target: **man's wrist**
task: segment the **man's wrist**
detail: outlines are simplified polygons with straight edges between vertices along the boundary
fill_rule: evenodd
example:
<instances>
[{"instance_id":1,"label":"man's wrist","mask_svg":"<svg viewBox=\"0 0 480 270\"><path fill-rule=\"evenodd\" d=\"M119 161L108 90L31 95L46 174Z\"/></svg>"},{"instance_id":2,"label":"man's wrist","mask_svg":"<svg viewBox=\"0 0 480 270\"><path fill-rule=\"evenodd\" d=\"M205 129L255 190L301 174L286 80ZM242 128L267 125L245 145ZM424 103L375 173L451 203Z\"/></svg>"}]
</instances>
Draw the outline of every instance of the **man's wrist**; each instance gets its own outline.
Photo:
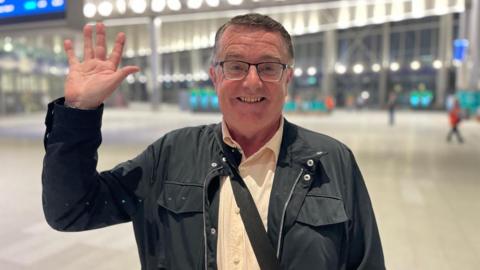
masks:
<instances>
[{"instance_id":1,"label":"man's wrist","mask_svg":"<svg viewBox=\"0 0 480 270\"><path fill-rule=\"evenodd\" d=\"M76 109L81 110L95 110L99 108L101 106L92 107L88 107L80 106L72 102L65 100L64 102L64 106L68 108Z\"/></svg>"}]
</instances>

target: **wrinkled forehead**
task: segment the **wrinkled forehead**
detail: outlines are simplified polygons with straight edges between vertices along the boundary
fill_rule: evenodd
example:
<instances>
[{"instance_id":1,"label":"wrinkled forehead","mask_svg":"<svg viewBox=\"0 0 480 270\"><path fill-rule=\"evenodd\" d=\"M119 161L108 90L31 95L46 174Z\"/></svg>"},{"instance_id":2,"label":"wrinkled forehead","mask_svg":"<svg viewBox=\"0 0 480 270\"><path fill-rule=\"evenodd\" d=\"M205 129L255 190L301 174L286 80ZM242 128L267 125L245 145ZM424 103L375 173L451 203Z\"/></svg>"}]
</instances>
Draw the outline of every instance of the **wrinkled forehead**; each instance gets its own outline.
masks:
<instances>
[{"instance_id":1,"label":"wrinkled forehead","mask_svg":"<svg viewBox=\"0 0 480 270\"><path fill-rule=\"evenodd\" d=\"M288 47L280 32L266 29L262 27L254 26L230 25L225 30L221 36L218 43L218 48L215 56L222 57L226 54L236 53L231 51L232 48L238 48L234 46L240 44L252 49L258 49L259 44L265 44L264 49L268 51L268 48L275 49L271 54L279 53L281 58L286 60L290 60L288 52Z\"/></svg>"}]
</instances>

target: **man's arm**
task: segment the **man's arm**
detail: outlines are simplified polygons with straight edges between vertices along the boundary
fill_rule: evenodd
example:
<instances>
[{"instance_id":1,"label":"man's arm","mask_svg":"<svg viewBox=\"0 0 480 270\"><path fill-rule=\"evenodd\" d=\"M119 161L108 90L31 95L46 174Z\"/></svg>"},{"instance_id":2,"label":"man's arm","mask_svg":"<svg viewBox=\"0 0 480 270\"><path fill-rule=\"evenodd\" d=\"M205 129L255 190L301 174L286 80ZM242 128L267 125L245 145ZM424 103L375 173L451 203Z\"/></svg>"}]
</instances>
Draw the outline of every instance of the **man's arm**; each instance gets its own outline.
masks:
<instances>
[{"instance_id":1,"label":"man's arm","mask_svg":"<svg viewBox=\"0 0 480 270\"><path fill-rule=\"evenodd\" d=\"M96 228L130 220L142 197L139 193L139 184L148 177L152 161L146 157L151 148L132 161L123 164L111 171L100 173L96 172L97 158L97 149L101 142L100 129L104 102L128 75L138 71L139 67L133 66L119 67L125 41L125 33L118 33L111 54L107 57L105 25L97 23L95 29L90 25L86 25L83 30L84 45L82 62L75 56L72 41L64 40L64 46L69 66L69 72L65 81L64 92L65 98L50 104L46 120L47 130L44 140L46 152L42 174L44 211L48 222L53 227L60 230L82 230Z\"/></svg>"},{"instance_id":2,"label":"man's arm","mask_svg":"<svg viewBox=\"0 0 480 270\"><path fill-rule=\"evenodd\" d=\"M128 221L142 202L147 193L148 185L152 179L155 161L154 150L152 145L134 159L119 165L112 170L99 173L96 169L98 159L97 150L101 142L100 126L103 107L93 110L81 110L64 107L62 98L50 104L46 120L47 129L44 140L46 153L44 159L42 177L43 191L42 195L44 211L47 222L55 229L65 231L77 231L97 228Z\"/></svg>"},{"instance_id":3,"label":"man's arm","mask_svg":"<svg viewBox=\"0 0 480 270\"><path fill-rule=\"evenodd\" d=\"M349 192L351 195L351 201L348 202L352 213L352 219L349 224L349 236L347 269L370 270L381 270L385 269L385 264L381 242L375 217L370 199L363 177L352 153L350 151L351 163L351 169L352 181L350 184Z\"/></svg>"}]
</instances>

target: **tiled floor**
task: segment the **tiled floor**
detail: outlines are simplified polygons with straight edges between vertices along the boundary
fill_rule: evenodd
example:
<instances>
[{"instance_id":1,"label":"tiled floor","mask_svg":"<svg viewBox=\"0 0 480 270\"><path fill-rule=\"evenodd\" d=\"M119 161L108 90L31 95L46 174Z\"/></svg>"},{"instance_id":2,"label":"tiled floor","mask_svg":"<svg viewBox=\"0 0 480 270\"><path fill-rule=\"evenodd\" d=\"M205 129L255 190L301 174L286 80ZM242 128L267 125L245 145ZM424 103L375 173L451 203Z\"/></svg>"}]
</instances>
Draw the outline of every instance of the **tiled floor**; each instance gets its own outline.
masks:
<instances>
[{"instance_id":1,"label":"tiled floor","mask_svg":"<svg viewBox=\"0 0 480 270\"><path fill-rule=\"evenodd\" d=\"M373 201L381 234L388 270L448 270L453 269L472 270L480 268L480 123L472 121L463 122L461 130L466 140L466 144L446 143L447 121L445 113L413 112L398 112L396 126L388 126L386 112L351 112L339 111L331 115L291 115L287 118L293 122L340 139L353 149L363 173ZM41 180L43 115L0 118L0 212L0 269L13 270L36 269L61 270L110 269L140 269L131 226L126 224L89 232L75 233L60 233L49 228L44 221L41 206ZM221 119L218 114L206 114L196 115L172 111L154 113L144 110L134 111L107 109L104 118L104 144L100 150L100 169L110 168L119 162L134 156L148 144L167 131L177 127L215 122Z\"/></svg>"}]
</instances>

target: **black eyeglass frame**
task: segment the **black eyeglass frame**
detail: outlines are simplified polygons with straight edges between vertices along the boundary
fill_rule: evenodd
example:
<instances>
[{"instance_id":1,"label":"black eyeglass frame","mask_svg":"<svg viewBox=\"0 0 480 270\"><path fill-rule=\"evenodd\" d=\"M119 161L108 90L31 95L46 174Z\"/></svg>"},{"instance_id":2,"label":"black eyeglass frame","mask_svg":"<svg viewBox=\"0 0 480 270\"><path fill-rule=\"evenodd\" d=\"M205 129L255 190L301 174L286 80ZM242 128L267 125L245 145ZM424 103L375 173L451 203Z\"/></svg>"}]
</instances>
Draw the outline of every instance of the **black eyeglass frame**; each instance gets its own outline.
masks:
<instances>
[{"instance_id":1,"label":"black eyeglass frame","mask_svg":"<svg viewBox=\"0 0 480 270\"><path fill-rule=\"evenodd\" d=\"M223 76L228 80L242 80L247 76L251 66L255 66L257 74L262 81L265 81L262 77L258 72L258 66L262 64L266 64L270 63L283 65L282 66L282 72L278 80L272 81L266 81L269 82L276 82L280 81L283 77L284 71L289 68L293 68L293 65L281 63L279 62L270 62L250 63L245 61L237 60L226 60L222 61L214 62L214 66L221 66ZM226 78L226 76L224 72L224 63L226 62L238 62L246 64L248 64L247 72L242 78L236 79L230 79Z\"/></svg>"}]
</instances>

